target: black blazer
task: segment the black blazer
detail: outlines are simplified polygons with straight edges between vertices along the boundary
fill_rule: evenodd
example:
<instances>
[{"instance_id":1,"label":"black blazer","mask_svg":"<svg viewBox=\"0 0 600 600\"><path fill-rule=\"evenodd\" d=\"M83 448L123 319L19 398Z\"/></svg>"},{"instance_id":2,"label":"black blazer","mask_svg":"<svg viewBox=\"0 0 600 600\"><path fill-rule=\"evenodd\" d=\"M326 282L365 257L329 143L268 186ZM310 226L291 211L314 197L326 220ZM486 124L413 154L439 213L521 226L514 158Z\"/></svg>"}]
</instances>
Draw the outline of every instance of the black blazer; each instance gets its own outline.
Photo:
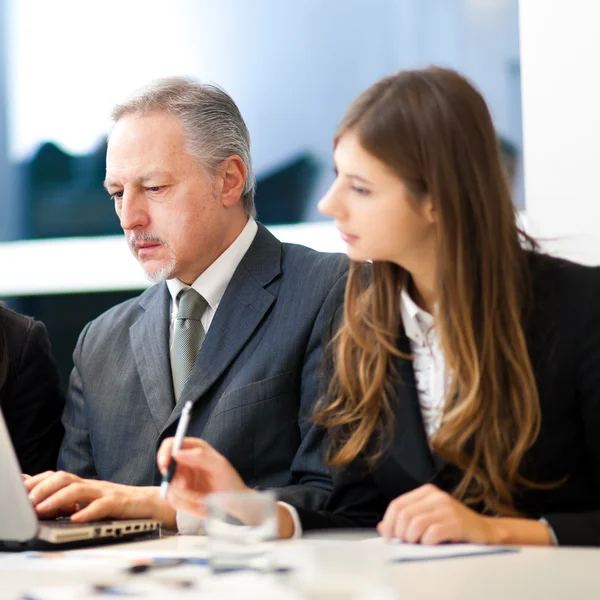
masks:
<instances>
[{"instance_id":1,"label":"black blazer","mask_svg":"<svg viewBox=\"0 0 600 600\"><path fill-rule=\"evenodd\" d=\"M64 397L61 390L58 372L51 353L50 345L45 327L42 323L16 313L0 305L0 327L4 340L3 351L8 353L9 359L8 375L0 391L0 406L18 458L23 472L32 475L48 470L56 469L57 455L63 436L64 430L60 420L64 406Z\"/></svg>"},{"instance_id":2,"label":"black blazer","mask_svg":"<svg viewBox=\"0 0 600 600\"><path fill-rule=\"evenodd\" d=\"M548 519L561 545L600 545L600 267L592 268L545 256L531 254L530 261L533 277L533 308L527 321L526 334L540 397L542 416L541 434L524 459L523 474L534 481L545 482L559 481L566 476L565 483L556 488L543 491L523 490L516 499L516 505L527 517ZM373 527L381 520L389 502L398 496L430 481L444 490L451 491L462 475L456 466L444 463L430 452L421 417L411 360L399 360L398 366L402 384L398 388L395 436L385 456L370 470L355 464L334 473L334 489L325 513L298 509L303 529L362 526ZM405 352L411 352L408 340L402 330L398 346Z\"/></svg>"}]
</instances>

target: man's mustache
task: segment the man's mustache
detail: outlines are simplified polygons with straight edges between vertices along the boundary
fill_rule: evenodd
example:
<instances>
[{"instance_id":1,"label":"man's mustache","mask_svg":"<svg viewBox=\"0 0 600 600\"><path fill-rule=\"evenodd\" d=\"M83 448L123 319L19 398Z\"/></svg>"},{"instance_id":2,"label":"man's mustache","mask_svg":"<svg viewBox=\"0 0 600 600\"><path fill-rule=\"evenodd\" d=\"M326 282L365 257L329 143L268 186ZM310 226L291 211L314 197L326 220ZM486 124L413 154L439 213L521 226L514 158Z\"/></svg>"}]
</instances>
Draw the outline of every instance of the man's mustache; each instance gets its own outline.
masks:
<instances>
[{"instance_id":1,"label":"man's mustache","mask_svg":"<svg viewBox=\"0 0 600 600\"><path fill-rule=\"evenodd\" d=\"M137 245L141 242L151 243L156 244L162 244L161 239L154 235L146 232L131 233L127 241L132 249L135 250Z\"/></svg>"}]
</instances>

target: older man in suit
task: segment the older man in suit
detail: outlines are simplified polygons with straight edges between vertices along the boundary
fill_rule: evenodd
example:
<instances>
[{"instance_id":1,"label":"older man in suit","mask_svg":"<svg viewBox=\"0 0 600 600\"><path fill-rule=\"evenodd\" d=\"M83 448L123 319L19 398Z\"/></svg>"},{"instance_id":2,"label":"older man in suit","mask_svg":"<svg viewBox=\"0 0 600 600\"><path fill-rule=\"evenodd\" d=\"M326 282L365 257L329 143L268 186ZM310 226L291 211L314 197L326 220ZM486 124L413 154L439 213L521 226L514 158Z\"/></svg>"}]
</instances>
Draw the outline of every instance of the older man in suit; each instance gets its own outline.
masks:
<instances>
[{"instance_id":1,"label":"older man in suit","mask_svg":"<svg viewBox=\"0 0 600 600\"><path fill-rule=\"evenodd\" d=\"M218 88L176 77L156 81L115 109L107 157L106 184L131 249L154 285L140 296L112 308L85 327L76 347L68 400L63 419L66 432L59 459L60 473L49 472L29 480L30 497L41 517L74 510L75 522L104 517L153 517L162 519L167 527L176 528L176 514L158 495L159 474L154 459L161 440L173 434L186 401L195 401L188 434L206 439L228 458L251 487L279 487L280 498L311 507L323 504L332 484L322 460L319 439L311 437L310 416L320 390L319 369L326 328L342 302L347 263L344 256L319 253L298 245L282 244L254 219L254 187L247 129L233 100Z\"/></svg>"}]
</instances>

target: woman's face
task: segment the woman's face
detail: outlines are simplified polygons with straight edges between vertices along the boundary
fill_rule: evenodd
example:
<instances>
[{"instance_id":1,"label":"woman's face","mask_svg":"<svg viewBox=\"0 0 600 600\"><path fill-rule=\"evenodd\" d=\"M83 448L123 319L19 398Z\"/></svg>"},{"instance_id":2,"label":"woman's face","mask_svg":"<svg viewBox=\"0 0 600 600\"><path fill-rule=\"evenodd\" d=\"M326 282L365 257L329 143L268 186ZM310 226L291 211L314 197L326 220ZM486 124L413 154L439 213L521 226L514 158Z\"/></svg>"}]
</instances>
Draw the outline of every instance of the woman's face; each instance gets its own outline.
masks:
<instances>
[{"instance_id":1,"label":"woman's face","mask_svg":"<svg viewBox=\"0 0 600 600\"><path fill-rule=\"evenodd\" d=\"M339 140L334 153L334 159L337 175L336 179L319 204L320 212L333 218L347 246L347 255L354 261L392 261L411 272L422 269L423 261L430 261L435 251L436 215L429 197L418 200L413 199L402 180L383 163L364 150L354 132L348 130Z\"/></svg>"}]
</instances>

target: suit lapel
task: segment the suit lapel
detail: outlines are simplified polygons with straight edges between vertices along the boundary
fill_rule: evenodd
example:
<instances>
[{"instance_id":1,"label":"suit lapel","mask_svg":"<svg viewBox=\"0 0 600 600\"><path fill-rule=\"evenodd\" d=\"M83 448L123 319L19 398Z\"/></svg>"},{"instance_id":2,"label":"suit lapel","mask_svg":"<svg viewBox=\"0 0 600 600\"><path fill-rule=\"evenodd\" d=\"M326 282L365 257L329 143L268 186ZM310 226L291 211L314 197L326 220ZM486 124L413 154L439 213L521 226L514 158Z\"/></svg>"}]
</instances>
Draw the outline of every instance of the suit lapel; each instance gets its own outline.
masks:
<instances>
[{"instance_id":1,"label":"suit lapel","mask_svg":"<svg viewBox=\"0 0 600 600\"><path fill-rule=\"evenodd\" d=\"M230 365L249 340L275 300L275 296L264 288L281 272L281 243L260 224L256 237L234 274L219 305L209 329L192 373L175 407L162 428L165 429L178 419L185 403L189 400L199 400ZM194 409L194 414L197 419L195 429L201 431L210 415L210 410L200 402Z\"/></svg>"},{"instance_id":2,"label":"suit lapel","mask_svg":"<svg viewBox=\"0 0 600 600\"><path fill-rule=\"evenodd\" d=\"M431 481L439 465L431 453L424 427L418 397L413 368L413 361L399 358L397 364L399 379L394 444L390 453L392 458L398 462L408 474L414 478L419 485ZM406 354L411 354L409 341L403 331L398 346L400 351Z\"/></svg>"},{"instance_id":3,"label":"suit lapel","mask_svg":"<svg viewBox=\"0 0 600 600\"><path fill-rule=\"evenodd\" d=\"M139 301L142 312L140 316L130 329L130 338L139 375L146 398L153 418L158 429L162 429L172 410L174 400L170 365L169 340L170 310L170 296L166 285L160 285L152 289Z\"/></svg>"}]
</instances>

